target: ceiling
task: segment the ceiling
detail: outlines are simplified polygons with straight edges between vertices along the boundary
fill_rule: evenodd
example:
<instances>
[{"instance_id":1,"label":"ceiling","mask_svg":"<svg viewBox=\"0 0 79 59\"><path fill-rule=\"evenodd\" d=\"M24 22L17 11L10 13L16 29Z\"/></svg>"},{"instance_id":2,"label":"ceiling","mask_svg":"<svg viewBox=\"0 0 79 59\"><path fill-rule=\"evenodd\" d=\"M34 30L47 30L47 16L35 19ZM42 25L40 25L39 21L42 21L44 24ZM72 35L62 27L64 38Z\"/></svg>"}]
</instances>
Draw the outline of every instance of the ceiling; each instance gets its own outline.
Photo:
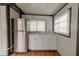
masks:
<instances>
[{"instance_id":1,"label":"ceiling","mask_svg":"<svg viewBox=\"0 0 79 59\"><path fill-rule=\"evenodd\" d=\"M54 14L66 4L64 3L17 3L17 4L25 13L32 14L38 14L49 15L53 15Z\"/></svg>"}]
</instances>

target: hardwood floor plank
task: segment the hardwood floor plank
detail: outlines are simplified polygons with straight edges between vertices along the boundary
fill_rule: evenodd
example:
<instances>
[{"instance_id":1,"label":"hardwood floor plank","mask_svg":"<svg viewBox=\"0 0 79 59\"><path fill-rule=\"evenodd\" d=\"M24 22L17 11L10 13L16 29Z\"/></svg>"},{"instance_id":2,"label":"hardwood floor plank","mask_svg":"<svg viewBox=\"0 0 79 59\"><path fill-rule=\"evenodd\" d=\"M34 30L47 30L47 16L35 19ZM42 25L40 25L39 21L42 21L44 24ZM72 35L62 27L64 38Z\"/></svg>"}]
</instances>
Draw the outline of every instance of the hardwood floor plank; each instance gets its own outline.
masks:
<instances>
[{"instance_id":1,"label":"hardwood floor plank","mask_svg":"<svg viewBox=\"0 0 79 59\"><path fill-rule=\"evenodd\" d=\"M15 52L10 55L11 56L60 56L57 51L30 51L26 53L20 53L22 52L19 53Z\"/></svg>"}]
</instances>

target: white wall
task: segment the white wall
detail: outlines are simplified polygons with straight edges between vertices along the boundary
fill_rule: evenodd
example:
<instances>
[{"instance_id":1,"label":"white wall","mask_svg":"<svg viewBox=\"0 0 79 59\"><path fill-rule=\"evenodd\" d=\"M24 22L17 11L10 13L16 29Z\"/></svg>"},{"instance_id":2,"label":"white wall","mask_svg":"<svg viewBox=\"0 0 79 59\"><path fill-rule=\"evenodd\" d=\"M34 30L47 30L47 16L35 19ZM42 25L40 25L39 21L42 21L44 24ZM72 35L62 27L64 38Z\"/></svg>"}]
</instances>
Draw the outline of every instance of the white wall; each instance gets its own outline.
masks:
<instances>
[{"instance_id":1,"label":"white wall","mask_svg":"<svg viewBox=\"0 0 79 59\"><path fill-rule=\"evenodd\" d=\"M51 16L41 16L29 15L23 15L23 17L27 20L45 20L47 23L47 28L46 32L42 33L38 34L40 33L31 33L29 34L29 38L33 39L32 38L33 36L36 37L34 36L39 36L40 34L40 40L42 36L43 37L45 36L50 37L51 35L51 39L57 39L57 37L55 33L53 31L53 17ZM57 45L57 40L56 43ZM57 47L56 44L55 46ZM40 42L40 44L41 44L41 43Z\"/></svg>"},{"instance_id":2,"label":"white wall","mask_svg":"<svg viewBox=\"0 0 79 59\"><path fill-rule=\"evenodd\" d=\"M77 23L78 9L78 4L73 4L75 3L71 4L70 3L64 7L58 14L55 15L58 16L63 13L63 12L67 10L71 7L72 7L71 21L71 37L70 38L60 35L58 35L57 39L58 37L58 48L57 49L60 54L65 56L69 56L70 55L75 56L76 54L76 47L77 33Z\"/></svg>"},{"instance_id":3,"label":"white wall","mask_svg":"<svg viewBox=\"0 0 79 59\"><path fill-rule=\"evenodd\" d=\"M6 24L7 26L6 19L6 6L0 6L0 55L8 55L7 50L8 52L7 43L7 39L8 41L7 36L7 28Z\"/></svg>"}]
</instances>

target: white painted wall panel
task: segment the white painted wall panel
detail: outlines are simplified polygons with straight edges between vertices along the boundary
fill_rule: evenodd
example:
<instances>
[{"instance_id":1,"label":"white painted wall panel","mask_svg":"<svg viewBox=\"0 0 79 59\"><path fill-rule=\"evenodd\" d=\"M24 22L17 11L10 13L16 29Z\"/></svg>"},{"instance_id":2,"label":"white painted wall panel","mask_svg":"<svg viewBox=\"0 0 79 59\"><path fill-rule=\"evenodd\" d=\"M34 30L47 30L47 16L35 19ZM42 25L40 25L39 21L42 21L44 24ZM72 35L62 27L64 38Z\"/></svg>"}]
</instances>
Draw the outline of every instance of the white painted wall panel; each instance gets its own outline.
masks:
<instances>
[{"instance_id":1,"label":"white painted wall panel","mask_svg":"<svg viewBox=\"0 0 79 59\"><path fill-rule=\"evenodd\" d=\"M8 55L8 54L7 50L8 52L7 44L7 39L8 41L7 36L7 28L6 24L7 26L6 17L6 6L0 6L0 55Z\"/></svg>"}]
</instances>

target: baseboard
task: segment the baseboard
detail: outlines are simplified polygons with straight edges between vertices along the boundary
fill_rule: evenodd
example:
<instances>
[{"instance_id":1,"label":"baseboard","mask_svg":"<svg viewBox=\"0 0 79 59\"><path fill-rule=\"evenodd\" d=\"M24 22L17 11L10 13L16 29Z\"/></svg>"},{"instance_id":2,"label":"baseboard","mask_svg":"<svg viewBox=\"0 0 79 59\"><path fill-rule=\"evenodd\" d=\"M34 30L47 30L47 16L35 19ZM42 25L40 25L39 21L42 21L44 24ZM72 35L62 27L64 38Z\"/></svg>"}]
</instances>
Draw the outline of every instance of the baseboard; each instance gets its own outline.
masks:
<instances>
[{"instance_id":1,"label":"baseboard","mask_svg":"<svg viewBox=\"0 0 79 59\"><path fill-rule=\"evenodd\" d=\"M24 54L28 52L10 52L10 56L12 53L19 54Z\"/></svg>"},{"instance_id":2,"label":"baseboard","mask_svg":"<svg viewBox=\"0 0 79 59\"><path fill-rule=\"evenodd\" d=\"M58 55L61 56L61 55L57 50Z\"/></svg>"},{"instance_id":3,"label":"baseboard","mask_svg":"<svg viewBox=\"0 0 79 59\"><path fill-rule=\"evenodd\" d=\"M53 51L57 52L57 50L34 50L30 49L27 51L52 51L55 52Z\"/></svg>"}]
</instances>

